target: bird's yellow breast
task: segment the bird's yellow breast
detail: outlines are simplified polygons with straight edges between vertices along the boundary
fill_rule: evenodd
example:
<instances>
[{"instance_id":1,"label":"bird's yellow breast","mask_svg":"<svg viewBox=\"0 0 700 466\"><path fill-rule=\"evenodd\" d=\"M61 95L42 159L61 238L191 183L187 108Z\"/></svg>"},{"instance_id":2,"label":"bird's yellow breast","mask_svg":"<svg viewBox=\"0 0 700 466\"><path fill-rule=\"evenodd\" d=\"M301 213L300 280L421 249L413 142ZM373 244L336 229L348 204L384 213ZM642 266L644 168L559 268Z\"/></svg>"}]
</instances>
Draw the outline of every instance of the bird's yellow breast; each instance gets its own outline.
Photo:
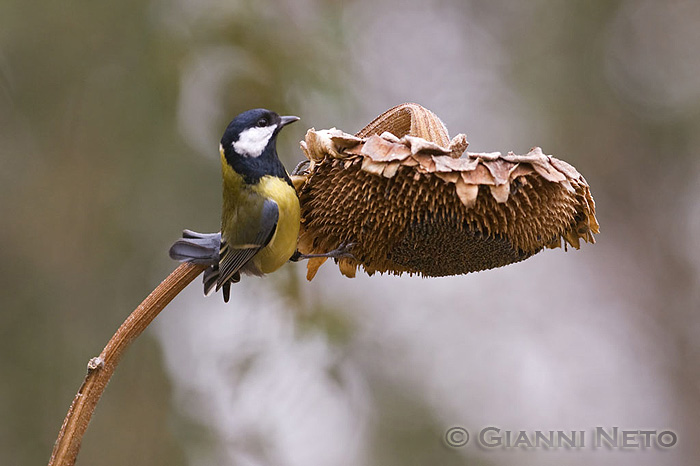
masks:
<instances>
[{"instance_id":1,"label":"bird's yellow breast","mask_svg":"<svg viewBox=\"0 0 700 466\"><path fill-rule=\"evenodd\" d=\"M261 272L266 273L273 272L289 260L296 250L300 224L300 206L296 191L285 181L275 176L264 176L252 189L265 197L273 200L278 204L279 212L279 220L273 237L266 247L261 250L253 259L254 263Z\"/></svg>"},{"instance_id":2,"label":"bird's yellow breast","mask_svg":"<svg viewBox=\"0 0 700 466\"><path fill-rule=\"evenodd\" d=\"M253 257L252 264L259 273L271 273L286 263L296 250L300 224L300 206L296 191L284 180L275 176L263 176L256 184L247 184L241 175L235 172L222 156L223 184L222 237L232 245L246 243L255 232L259 221L265 199L273 200L278 206L279 216L276 228L270 242Z\"/></svg>"}]
</instances>

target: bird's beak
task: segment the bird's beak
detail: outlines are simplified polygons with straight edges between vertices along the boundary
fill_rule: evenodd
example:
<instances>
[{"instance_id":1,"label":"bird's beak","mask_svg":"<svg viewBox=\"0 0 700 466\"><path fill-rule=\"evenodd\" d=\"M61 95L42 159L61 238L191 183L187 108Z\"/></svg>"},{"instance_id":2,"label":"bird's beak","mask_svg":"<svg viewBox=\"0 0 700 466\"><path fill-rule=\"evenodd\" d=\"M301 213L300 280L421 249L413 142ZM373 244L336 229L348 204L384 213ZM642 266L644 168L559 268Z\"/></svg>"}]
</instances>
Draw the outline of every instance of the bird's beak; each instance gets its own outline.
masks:
<instances>
[{"instance_id":1,"label":"bird's beak","mask_svg":"<svg viewBox=\"0 0 700 466\"><path fill-rule=\"evenodd\" d=\"M300 120L300 118L296 116L282 116L280 117L281 123L280 128L299 120Z\"/></svg>"}]
</instances>

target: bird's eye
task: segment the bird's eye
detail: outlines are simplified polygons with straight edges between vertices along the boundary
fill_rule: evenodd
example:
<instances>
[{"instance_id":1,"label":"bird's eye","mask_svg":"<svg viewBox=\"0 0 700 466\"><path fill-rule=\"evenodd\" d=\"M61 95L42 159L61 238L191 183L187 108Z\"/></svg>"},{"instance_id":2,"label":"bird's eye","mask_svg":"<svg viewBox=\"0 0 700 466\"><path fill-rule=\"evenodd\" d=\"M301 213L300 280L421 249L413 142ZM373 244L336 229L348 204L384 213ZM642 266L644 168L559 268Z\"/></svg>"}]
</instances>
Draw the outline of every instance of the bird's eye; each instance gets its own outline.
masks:
<instances>
[{"instance_id":1,"label":"bird's eye","mask_svg":"<svg viewBox=\"0 0 700 466\"><path fill-rule=\"evenodd\" d=\"M259 127L264 127L268 125L267 122L268 121L264 118L262 118L258 120L257 125Z\"/></svg>"}]
</instances>

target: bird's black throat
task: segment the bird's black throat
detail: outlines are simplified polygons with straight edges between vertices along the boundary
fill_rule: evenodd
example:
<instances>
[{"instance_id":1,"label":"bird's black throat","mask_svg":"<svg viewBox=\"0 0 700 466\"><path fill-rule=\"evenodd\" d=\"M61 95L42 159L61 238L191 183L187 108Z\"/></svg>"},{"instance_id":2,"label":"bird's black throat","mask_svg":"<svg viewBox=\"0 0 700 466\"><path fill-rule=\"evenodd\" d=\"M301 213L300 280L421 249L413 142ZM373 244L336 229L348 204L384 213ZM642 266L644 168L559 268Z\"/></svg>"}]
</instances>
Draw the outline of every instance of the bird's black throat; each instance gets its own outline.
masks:
<instances>
[{"instance_id":1,"label":"bird's black throat","mask_svg":"<svg viewBox=\"0 0 700 466\"><path fill-rule=\"evenodd\" d=\"M293 185L284 166L278 157L274 145L270 144L259 157L242 157L231 149L225 150L225 158L227 162L233 169L237 173L242 176L246 184L257 184L263 176L273 176L278 177L286 181L289 185L293 187Z\"/></svg>"}]
</instances>

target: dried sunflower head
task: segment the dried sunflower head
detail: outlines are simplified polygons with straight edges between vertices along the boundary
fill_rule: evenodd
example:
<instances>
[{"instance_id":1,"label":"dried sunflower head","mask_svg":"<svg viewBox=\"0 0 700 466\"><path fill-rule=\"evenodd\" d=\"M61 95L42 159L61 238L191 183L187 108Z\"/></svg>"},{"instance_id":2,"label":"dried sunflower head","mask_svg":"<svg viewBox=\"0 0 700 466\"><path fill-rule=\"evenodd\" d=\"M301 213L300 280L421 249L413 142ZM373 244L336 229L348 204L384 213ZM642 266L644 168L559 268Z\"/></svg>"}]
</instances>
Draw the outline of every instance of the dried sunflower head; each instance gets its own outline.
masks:
<instances>
[{"instance_id":1,"label":"dried sunflower head","mask_svg":"<svg viewBox=\"0 0 700 466\"><path fill-rule=\"evenodd\" d=\"M296 170L292 178L300 198L302 221L298 249L303 254L322 253L335 249L342 244L352 244L352 258L339 260L339 268L344 275L353 277L360 264L370 276L375 272L404 273L437 276L461 274L498 267L526 259L546 247L553 248L568 244L579 249L580 239L593 243L593 234L599 232L594 202L585 179L568 163L546 155L537 146L525 155L490 153L464 153L468 143L463 133L450 140L445 126L433 113L416 104L404 104L387 111L354 136L335 129L308 132L301 146L309 162L305 168ZM311 280L325 259L309 260L307 278Z\"/></svg>"}]
</instances>

